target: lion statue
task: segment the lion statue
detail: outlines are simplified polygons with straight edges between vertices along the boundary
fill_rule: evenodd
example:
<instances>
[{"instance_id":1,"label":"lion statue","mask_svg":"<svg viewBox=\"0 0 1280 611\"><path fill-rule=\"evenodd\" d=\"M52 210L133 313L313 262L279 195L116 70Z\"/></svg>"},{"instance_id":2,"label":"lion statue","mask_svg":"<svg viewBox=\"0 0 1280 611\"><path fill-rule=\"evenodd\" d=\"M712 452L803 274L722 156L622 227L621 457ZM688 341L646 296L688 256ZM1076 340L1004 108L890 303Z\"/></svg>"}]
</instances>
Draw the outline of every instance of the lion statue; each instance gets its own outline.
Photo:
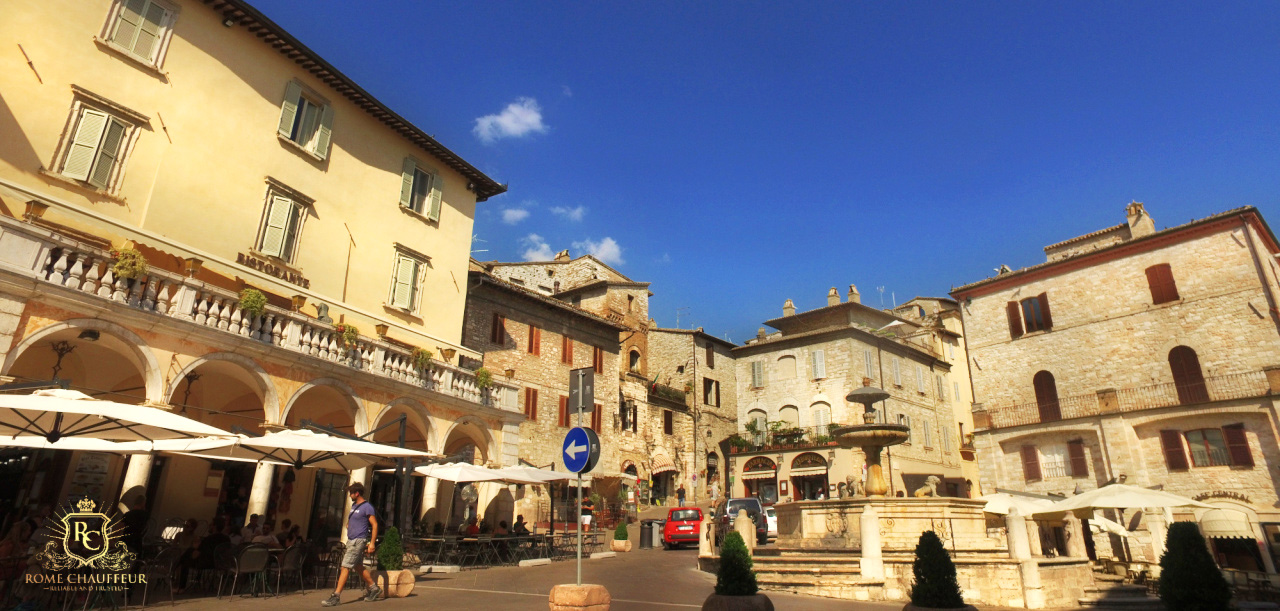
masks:
<instances>
[{"instance_id":1,"label":"lion statue","mask_svg":"<svg viewBox=\"0 0 1280 611\"><path fill-rule=\"evenodd\" d=\"M937 487L940 482L940 478L931 474L926 480L926 484L913 492L915 497L937 497Z\"/></svg>"}]
</instances>

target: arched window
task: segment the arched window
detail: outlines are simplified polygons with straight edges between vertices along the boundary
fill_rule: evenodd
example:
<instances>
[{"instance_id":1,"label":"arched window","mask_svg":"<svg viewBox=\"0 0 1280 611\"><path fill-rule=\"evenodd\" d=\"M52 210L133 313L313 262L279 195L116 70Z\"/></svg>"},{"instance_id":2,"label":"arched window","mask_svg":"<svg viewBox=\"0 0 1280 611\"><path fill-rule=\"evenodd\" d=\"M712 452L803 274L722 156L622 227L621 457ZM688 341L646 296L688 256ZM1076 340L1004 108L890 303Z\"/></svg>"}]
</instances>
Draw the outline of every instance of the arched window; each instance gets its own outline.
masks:
<instances>
[{"instance_id":1,"label":"arched window","mask_svg":"<svg viewBox=\"0 0 1280 611\"><path fill-rule=\"evenodd\" d=\"M1039 415L1041 422L1049 422L1061 420L1061 414L1055 378L1049 371L1041 371L1035 374L1033 381Z\"/></svg>"},{"instance_id":2,"label":"arched window","mask_svg":"<svg viewBox=\"0 0 1280 611\"><path fill-rule=\"evenodd\" d=\"M782 407L779 411L779 420L790 426L794 427L799 425L799 409L795 406L790 405Z\"/></svg>"},{"instance_id":3,"label":"arched window","mask_svg":"<svg viewBox=\"0 0 1280 611\"><path fill-rule=\"evenodd\" d=\"M792 379L796 377L797 371L796 357L793 355L784 355L778 358L777 365L778 379Z\"/></svg>"},{"instance_id":4,"label":"arched window","mask_svg":"<svg viewBox=\"0 0 1280 611\"><path fill-rule=\"evenodd\" d=\"M1185 346L1177 346L1171 350L1168 357L1180 403L1184 404L1203 403L1209 400L1204 378L1195 350Z\"/></svg>"},{"instance_id":5,"label":"arched window","mask_svg":"<svg viewBox=\"0 0 1280 611\"><path fill-rule=\"evenodd\" d=\"M830 420L830 406L824 402L819 402L814 404L810 407L812 420L811 424L814 428L814 434L822 436L828 435Z\"/></svg>"},{"instance_id":6,"label":"arched window","mask_svg":"<svg viewBox=\"0 0 1280 611\"><path fill-rule=\"evenodd\" d=\"M629 368L631 372L640 373L640 352L634 349L630 351L629 358Z\"/></svg>"},{"instance_id":7,"label":"arched window","mask_svg":"<svg viewBox=\"0 0 1280 611\"><path fill-rule=\"evenodd\" d=\"M766 424L767 420L766 412L759 409L754 409L748 412L746 422L743 427L751 437L752 441L757 445L762 445L764 440L764 434L767 428ZM748 423L752 425L751 427L745 427Z\"/></svg>"}]
</instances>

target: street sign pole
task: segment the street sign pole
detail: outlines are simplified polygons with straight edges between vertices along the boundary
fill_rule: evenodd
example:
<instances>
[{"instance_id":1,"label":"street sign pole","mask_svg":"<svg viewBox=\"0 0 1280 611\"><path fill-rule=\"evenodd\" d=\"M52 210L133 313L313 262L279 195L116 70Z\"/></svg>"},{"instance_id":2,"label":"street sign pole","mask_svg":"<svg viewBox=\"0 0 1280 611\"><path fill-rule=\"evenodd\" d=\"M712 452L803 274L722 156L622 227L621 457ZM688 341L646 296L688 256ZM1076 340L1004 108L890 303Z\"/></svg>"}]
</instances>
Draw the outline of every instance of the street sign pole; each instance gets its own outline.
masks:
<instances>
[{"instance_id":1,"label":"street sign pole","mask_svg":"<svg viewBox=\"0 0 1280 611\"><path fill-rule=\"evenodd\" d=\"M582 527L583 525L581 517L582 503L582 475L580 470L577 475L577 509L579 513L579 523L577 527L577 550L576 585L582 586ZM582 427L584 393L580 391L578 394L577 415L578 419L577 426ZM582 388L585 375L584 371L578 370L578 387Z\"/></svg>"}]
</instances>

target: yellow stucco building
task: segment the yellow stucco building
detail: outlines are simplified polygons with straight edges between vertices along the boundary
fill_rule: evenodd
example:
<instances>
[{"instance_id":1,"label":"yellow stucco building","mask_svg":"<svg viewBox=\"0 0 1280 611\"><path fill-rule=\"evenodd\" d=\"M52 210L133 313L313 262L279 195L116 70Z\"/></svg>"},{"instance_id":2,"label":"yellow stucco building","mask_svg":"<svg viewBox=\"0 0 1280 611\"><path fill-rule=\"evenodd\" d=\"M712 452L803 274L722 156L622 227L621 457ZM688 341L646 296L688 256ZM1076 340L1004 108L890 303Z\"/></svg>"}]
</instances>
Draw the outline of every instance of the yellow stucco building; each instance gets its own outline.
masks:
<instances>
[{"instance_id":1,"label":"yellow stucco building","mask_svg":"<svg viewBox=\"0 0 1280 611\"><path fill-rule=\"evenodd\" d=\"M359 436L405 416L407 446L482 463L514 464L519 421L515 388L498 381L486 389L468 365L480 357L461 343L470 242L477 203L506 189L391 110L256 10L239 0L50 0L11 7L0 22L0 39L15 43L0 55L0 372L22 382L69 378L72 387L106 399L165 406L212 424L258 434L276 427L298 428L306 420ZM63 502L69 495L91 494L105 500L137 485L146 487L154 518L208 518L248 502L244 511L291 519L313 534L333 535L346 497L337 492L349 475L215 462L185 457L120 457L46 451L25 457L0 476L4 510ZM384 513L397 503L393 482L358 471L350 477L371 481ZM417 514L439 505L431 483L416 482L408 498ZM262 311L240 301L245 289L258 289L268 300ZM395 442L400 430L393 425L374 434L378 441Z\"/></svg>"}]
</instances>

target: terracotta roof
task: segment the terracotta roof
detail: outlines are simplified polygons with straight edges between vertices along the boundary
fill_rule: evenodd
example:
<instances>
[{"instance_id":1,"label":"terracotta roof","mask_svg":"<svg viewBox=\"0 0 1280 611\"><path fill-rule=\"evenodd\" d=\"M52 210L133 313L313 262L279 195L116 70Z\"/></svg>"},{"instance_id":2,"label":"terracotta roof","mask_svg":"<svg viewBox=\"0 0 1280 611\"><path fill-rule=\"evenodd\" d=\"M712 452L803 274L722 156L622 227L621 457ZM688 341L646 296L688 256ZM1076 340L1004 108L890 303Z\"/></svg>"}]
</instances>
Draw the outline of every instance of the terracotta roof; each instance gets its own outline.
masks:
<instances>
[{"instance_id":1,"label":"terracotta roof","mask_svg":"<svg viewBox=\"0 0 1280 611\"><path fill-rule=\"evenodd\" d=\"M902 318L894 314L890 311L876 308L859 303L849 302L845 301L837 304L825 306L810 310L801 312L788 316L784 316L763 322L766 325L780 330L783 328L774 323L780 323L785 326L790 326L790 321L811 317L816 314L829 312L839 308L846 308L852 306L865 309L871 312L877 313L891 319L919 326L918 323Z\"/></svg>"},{"instance_id":2,"label":"terracotta roof","mask_svg":"<svg viewBox=\"0 0 1280 611\"><path fill-rule=\"evenodd\" d=\"M807 339L826 334L835 334L843 332L853 332L888 341L894 345L919 352L929 358L942 362L941 356L928 347L901 341L896 341L896 338L881 336L860 327L846 326L831 327L787 335L772 335L766 340L735 347L732 352L739 353L746 353L756 348L768 349L795 340Z\"/></svg>"},{"instance_id":3,"label":"terracotta roof","mask_svg":"<svg viewBox=\"0 0 1280 611\"><path fill-rule=\"evenodd\" d=\"M737 347L737 345L729 341L709 334L699 329L680 329L658 328L653 328L650 331L698 335L730 347L731 349Z\"/></svg>"},{"instance_id":4,"label":"terracotta roof","mask_svg":"<svg viewBox=\"0 0 1280 611\"><path fill-rule=\"evenodd\" d=\"M474 277L478 277L482 282L520 295L562 310L570 314L578 316L620 332L628 330L629 328L570 304L495 277L482 271L473 269L469 274Z\"/></svg>"},{"instance_id":5,"label":"terracotta roof","mask_svg":"<svg viewBox=\"0 0 1280 611\"><path fill-rule=\"evenodd\" d=\"M1084 240L1122 229L1128 226L1127 224L1120 224L1115 226L1095 231L1094 232L1079 236L1057 243L1043 247L1046 252L1052 249Z\"/></svg>"},{"instance_id":6,"label":"terracotta roof","mask_svg":"<svg viewBox=\"0 0 1280 611\"><path fill-rule=\"evenodd\" d=\"M471 181L478 201L506 192L507 187L492 179L379 101L349 78L260 12L242 0L201 0L208 6L234 25L242 27L278 51L368 113L414 144L436 157Z\"/></svg>"}]
</instances>

